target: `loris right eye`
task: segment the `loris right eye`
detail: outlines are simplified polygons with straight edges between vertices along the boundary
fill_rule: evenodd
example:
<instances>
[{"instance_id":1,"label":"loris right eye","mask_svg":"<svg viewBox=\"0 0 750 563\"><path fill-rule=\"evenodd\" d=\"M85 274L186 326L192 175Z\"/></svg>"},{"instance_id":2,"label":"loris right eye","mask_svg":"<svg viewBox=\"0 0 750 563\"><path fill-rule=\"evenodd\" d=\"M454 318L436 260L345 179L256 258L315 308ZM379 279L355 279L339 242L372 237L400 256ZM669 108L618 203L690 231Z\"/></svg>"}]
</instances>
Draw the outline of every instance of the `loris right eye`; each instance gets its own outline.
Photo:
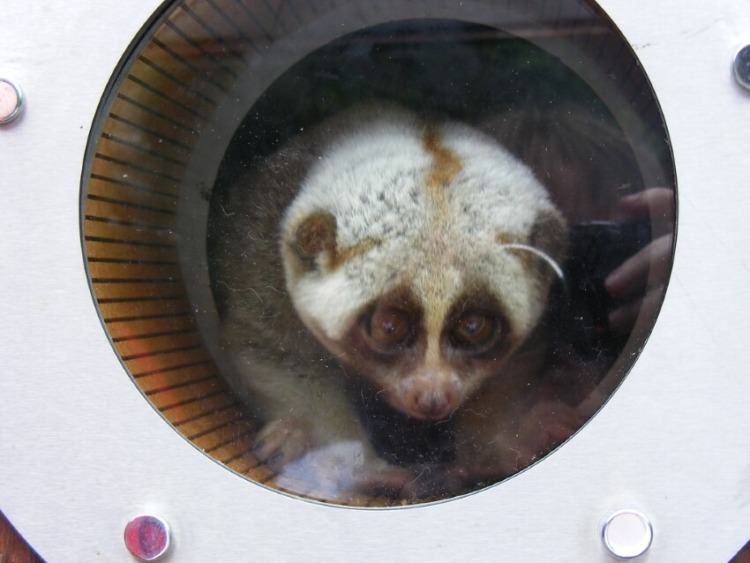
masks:
<instances>
[{"instance_id":1,"label":"loris right eye","mask_svg":"<svg viewBox=\"0 0 750 563\"><path fill-rule=\"evenodd\" d=\"M451 337L454 345L468 350L479 351L492 347L500 337L499 320L492 315L480 312L467 312L461 316L452 328Z\"/></svg>"},{"instance_id":2,"label":"loris right eye","mask_svg":"<svg viewBox=\"0 0 750 563\"><path fill-rule=\"evenodd\" d=\"M373 312L366 324L366 331L369 339L376 349L385 352L390 352L401 346L409 343L413 336L413 322L411 316L405 311L393 308L376 308Z\"/></svg>"}]
</instances>

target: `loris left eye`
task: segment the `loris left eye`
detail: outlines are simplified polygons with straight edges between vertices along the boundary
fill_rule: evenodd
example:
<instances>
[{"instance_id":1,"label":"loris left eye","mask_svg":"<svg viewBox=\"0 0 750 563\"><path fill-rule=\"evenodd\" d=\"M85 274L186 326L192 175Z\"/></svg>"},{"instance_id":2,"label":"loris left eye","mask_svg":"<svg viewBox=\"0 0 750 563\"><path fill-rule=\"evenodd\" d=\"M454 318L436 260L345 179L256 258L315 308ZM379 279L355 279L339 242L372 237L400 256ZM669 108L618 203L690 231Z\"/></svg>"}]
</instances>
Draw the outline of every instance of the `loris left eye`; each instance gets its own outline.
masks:
<instances>
[{"instance_id":1,"label":"loris left eye","mask_svg":"<svg viewBox=\"0 0 750 563\"><path fill-rule=\"evenodd\" d=\"M393 308L379 308L374 311L370 317L366 327L368 336L372 344L380 350L385 352L394 350L403 345L408 344L413 335L413 323L410 315L406 312L402 310Z\"/></svg>"},{"instance_id":2,"label":"loris left eye","mask_svg":"<svg viewBox=\"0 0 750 563\"><path fill-rule=\"evenodd\" d=\"M478 312L469 312L462 315L454 325L451 331L451 340L455 346L472 350L485 349L495 343L500 335L500 321L494 316L489 314Z\"/></svg>"}]
</instances>

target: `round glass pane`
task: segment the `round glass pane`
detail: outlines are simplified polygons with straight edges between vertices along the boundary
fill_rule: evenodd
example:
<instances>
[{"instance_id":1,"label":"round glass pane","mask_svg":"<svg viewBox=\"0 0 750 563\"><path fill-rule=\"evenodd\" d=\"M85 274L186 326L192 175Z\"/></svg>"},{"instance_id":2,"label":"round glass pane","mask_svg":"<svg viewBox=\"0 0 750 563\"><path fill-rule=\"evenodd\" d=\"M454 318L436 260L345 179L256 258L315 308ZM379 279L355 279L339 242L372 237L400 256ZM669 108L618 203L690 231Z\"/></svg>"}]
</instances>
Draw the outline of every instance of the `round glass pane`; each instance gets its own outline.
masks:
<instances>
[{"instance_id":1,"label":"round glass pane","mask_svg":"<svg viewBox=\"0 0 750 563\"><path fill-rule=\"evenodd\" d=\"M498 483L540 460L584 426L612 394L634 363L656 320L671 266L675 229L675 177L667 133L656 98L629 45L594 2L332 2L258 2L217 0L167 2L125 55L106 92L91 133L81 190L84 248L93 295L113 346L136 385L172 426L206 454L252 481L304 498L352 506L399 506L456 497Z\"/></svg>"}]
</instances>

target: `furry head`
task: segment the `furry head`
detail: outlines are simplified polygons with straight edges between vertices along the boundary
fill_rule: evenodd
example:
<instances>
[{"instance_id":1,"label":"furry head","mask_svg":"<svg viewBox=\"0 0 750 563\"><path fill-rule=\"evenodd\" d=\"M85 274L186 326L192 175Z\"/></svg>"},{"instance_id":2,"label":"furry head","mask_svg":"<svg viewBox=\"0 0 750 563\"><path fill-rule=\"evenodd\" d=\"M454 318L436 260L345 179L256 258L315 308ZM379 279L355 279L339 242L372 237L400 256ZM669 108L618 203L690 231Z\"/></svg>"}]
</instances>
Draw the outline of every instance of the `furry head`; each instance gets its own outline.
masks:
<instances>
[{"instance_id":1,"label":"furry head","mask_svg":"<svg viewBox=\"0 0 750 563\"><path fill-rule=\"evenodd\" d=\"M502 364L533 330L542 315L565 237L563 220L532 172L490 138L464 124L449 122L427 123L403 109L386 108L369 117L360 117L343 135L331 141L328 151L310 170L282 222L282 253L287 286L295 307L304 323L340 361L382 389L391 404L411 416L435 419L448 415L487 378L497 374Z\"/></svg>"}]
</instances>

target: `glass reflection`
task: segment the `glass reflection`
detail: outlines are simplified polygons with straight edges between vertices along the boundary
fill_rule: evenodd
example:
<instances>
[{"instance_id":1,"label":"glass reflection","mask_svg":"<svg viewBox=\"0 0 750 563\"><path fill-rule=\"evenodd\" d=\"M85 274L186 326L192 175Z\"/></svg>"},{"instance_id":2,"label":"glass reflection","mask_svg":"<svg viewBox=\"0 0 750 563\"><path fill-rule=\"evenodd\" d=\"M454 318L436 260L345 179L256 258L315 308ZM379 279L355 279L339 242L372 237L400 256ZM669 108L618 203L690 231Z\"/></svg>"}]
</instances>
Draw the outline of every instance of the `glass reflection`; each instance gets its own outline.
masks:
<instances>
[{"instance_id":1,"label":"glass reflection","mask_svg":"<svg viewBox=\"0 0 750 563\"><path fill-rule=\"evenodd\" d=\"M261 424L251 452L276 473L275 483L285 489L344 503L359 494L387 496L412 502L457 495L500 481L533 463L572 435L601 407L633 362L617 363L625 349L633 358L645 341L661 302L671 264L674 226L674 188L668 149L656 124L643 123L638 137L626 134L600 96L558 59L530 43L481 26L434 20L402 22L371 28L338 40L303 59L268 89L240 125L224 159L212 193L208 246L213 290L221 317L221 344L232 368L224 375Z\"/></svg>"}]
</instances>

